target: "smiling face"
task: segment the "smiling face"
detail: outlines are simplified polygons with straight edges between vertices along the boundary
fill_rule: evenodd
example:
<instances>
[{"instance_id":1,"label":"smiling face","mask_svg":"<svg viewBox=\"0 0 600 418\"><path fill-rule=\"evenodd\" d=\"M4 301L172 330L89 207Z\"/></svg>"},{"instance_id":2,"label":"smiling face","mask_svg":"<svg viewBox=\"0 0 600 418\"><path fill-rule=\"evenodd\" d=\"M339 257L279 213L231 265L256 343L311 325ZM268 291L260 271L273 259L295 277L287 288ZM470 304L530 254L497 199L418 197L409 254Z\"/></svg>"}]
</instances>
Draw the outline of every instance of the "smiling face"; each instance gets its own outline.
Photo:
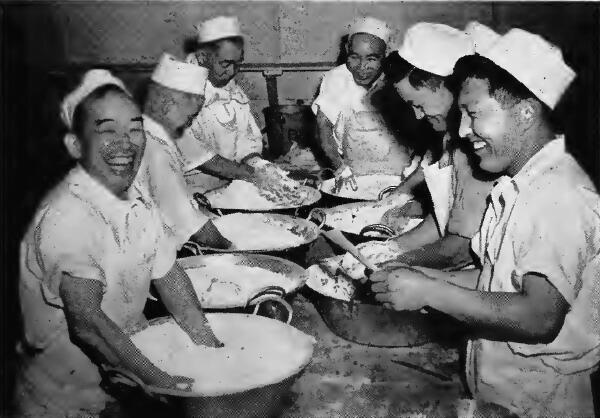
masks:
<instances>
[{"instance_id":1,"label":"smiling face","mask_svg":"<svg viewBox=\"0 0 600 418\"><path fill-rule=\"evenodd\" d=\"M203 64L209 71L209 75L208 79L213 86L221 88L228 84L237 74L244 59L244 52L243 41L239 40L232 40L227 39L219 41L212 47L207 48L206 54L206 58L202 58Z\"/></svg>"},{"instance_id":2,"label":"smiling face","mask_svg":"<svg viewBox=\"0 0 600 418\"><path fill-rule=\"evenodd\" d=\"M412 107L417 119L421 119L426 118L436 132L444 132L448 129L446 120L454 99L452 93L447 89L443 83L436 89L425 86L416 88L410 83L408 75L399 82L395 84L395 88L402 99Z\"/></svg>"},{"instance_id":3,"label":"smiling face","mask_svg":"<svg viewBox=\"0 0 600 418\"><path fill-rule=\"evenodd\" d=\"M89 174L104 185L116 195L121 196L129 189L137 173L142 158L146 140L142 123L142 116L138 107L125 93L111 90L96 99L92 95L79 105L84 106L82 118L81 129L77 136L80 152L78 156L79 162Z\"/></svg>"},{"instance_id":4,"label":"smiling face","mask_svg":"<svg viewBox=\"0 0 600 418\"><path fill-rule=\"evenodd\" d=\"M519 120L519 113L523 110L519 103L503 104L498 101L497 94L490 95L488 81L478 78L470 77L463 82L458 100L461 116L459 135L471 142L475 153L480 159L479 165L483 170L493 173L506 172L510 174L518 172L524 156L528 154L526 150L527 144L521 138L521 128Z\"/></svg>"},{"instance_id":5,"label":"smiling face","mask_svg":"<svg viewBox=\"0 0 600 418\"><path fill-rule=\"evenodd\" d=\"M355 82L359 85L364 87L368 87L379 78L383 70L382 63L385 56L385 52L386 46L384 41L373 35L363 33L359 33L351 36L348 46L348 55L346 63L348 70L351 72Z\"/></svg>"}]
</instances>

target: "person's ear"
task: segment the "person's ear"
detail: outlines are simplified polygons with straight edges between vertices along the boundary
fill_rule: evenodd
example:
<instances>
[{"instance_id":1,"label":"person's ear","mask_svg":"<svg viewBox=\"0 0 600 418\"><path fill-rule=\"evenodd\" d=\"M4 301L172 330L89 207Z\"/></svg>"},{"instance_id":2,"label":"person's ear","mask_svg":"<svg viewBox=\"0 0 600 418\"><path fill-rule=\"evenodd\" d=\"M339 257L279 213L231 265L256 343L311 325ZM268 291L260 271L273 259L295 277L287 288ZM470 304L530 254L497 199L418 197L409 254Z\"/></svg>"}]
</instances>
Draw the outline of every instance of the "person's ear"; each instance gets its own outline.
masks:
<instances>
[{"instance_id":1,"label":"person's ear","mask_svg":"<svg viewBox=\"0 0 600 418\"><path fill-rule=\"evenodd\" d=\"M77 160L81 159L82 155L82 151L81 142L75 134L71 133L67 133L63 140L65 146L68 152L73 158Z\"/></svg>"},{"instance_id":2,"label":"person's ear","mask_svg":"<svg viewBox=\"0 0 600 418\"><path fill-rule=\"evenodd\" d=\"M199 64L204 65L209 63L210 59L210 52L205 49L200 49L196 52L196 56L198 60Z\"/></svg>"},{"instance_id":3,"label":"person's ear","mask_svg":"<svg viewBox=\"0 0 600 418\"><path fill-rule=\"evenodd\" d=\"M535 123L541 111L542 111L540 103L532 99L526 99L521 101L518 105L517 112L517 117L521 126L526 130L532 127Z\"/></svg>"}]
</instances>

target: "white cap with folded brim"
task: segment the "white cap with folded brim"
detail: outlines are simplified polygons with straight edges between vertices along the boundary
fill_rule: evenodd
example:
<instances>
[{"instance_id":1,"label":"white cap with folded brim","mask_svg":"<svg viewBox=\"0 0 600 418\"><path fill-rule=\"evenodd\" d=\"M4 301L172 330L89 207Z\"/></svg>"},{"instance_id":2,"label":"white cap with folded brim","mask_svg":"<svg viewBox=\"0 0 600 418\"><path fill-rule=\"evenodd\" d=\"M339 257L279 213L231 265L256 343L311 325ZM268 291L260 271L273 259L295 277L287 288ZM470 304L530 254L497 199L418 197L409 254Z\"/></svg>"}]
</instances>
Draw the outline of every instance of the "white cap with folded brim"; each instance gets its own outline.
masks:
<instances>
[{"instance_id":1,"label":"white cap with folded brim","mask_svg":"<svg viewBox=\"0 0 600 418\"><path fill-rule=\"evenodd\" d=\"M399 55L415 67L440 76L444 77L452 74L455 64L461 57L468 55L472 55L474 52L473 44L468 35L462 31L446 25L422 22L412 26L406 31L402 45L398 51Z\"/></svg>"},{"instance_id":2,"label":"white cap with folded brim","mask_svg":"<svg viewBox=\"0 0 600 418\"><path fill-rule=\"evenodd\" d=\"M464 32L470 39L473 45L473 52L480 55L487 50L498 41L502 36L487 26L475 21L467 23Z\"/></svg>"},{"instance_id":3,"label":"white cap with folded brim","mask_svg":"<svg viewBox=\"0 0 600 418\"><path fill-rule=\"evenodd\" d=\"M176 90L193 94L204 95L208 72L206 68L180 61L171 55L165 53L161 58L152 75L151 79L155 82L165 87Z\"/></svg>"},{"instance_id":4,"label":"white cap with folded brim","mask_svg":"<svg viewBox=\"0 0 600 418\"><path fill-rule=\"evenodd\" d=\"M96 89L105 85L115 85L122 89L126 94L131 95L128 91L121 80L112 75L109 71L101 69L94 69L86 72L80 84L70 93L63 99L61 106L61 118L65 125L71 130L73 126L73 115L78 105Z\"/></svg>"},{"instance_id":5,"label":"white cap with folded brim","mask_svg":"<svg viewBox=\"0 0 600 418\"><path fill-rule=\"evenodd\" d=\"M232 37L243 37L238 19L237 17L225 16L221 16L201 22L195 27L198 35L198 39L199 43L205 43Z\"/></svg>"},{"instance_id":6,"label":"white cap with folded brim","mask_svg":"<svg viewBox=\"0 0 600 418\"><path fill-rule=\"evenodd\" d=\"M390 37L392 32L391 28L384 22L378 19L371 17L362 17L354 20L352 24L349 27L349 36L359 33L365 33L373 35L381 39L388 45L390 41Z\"/></svg>"},{"instance_id":7,"label":"white cap with folded brim","mask_svg":"<svg viewBox=\"0 0 600 418\"><path fill-rule=\"evenodd\" d=\"M520 29L512 29L490 48L480 54L489 59L512 75L549 107L553 109L575 77L575 72L564 62L561 50L548 42L540 36Z\"/></svg>"}]
</instances>

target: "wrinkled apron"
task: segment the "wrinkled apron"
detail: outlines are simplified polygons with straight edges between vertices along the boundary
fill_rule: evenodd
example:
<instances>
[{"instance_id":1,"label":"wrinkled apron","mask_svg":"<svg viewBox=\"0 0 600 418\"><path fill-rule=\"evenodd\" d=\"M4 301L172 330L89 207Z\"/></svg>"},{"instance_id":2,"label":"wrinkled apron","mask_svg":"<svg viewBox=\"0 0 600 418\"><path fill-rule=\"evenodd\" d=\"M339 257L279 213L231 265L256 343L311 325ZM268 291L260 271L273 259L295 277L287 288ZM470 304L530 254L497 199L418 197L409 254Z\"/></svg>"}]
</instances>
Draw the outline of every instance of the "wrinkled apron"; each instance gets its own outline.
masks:
<instances>
[{"instance_id":1,"label":"wrinkled apron","mask_svg":"<svg viewBox=\"0 0 600 418\"><path fill-rule=\"evenodd\" d=\"M406 146L401 145L386 127L380 113L363 107L351 110L346 118L342 143L344 159L355 175L361 175L373 173L379 173L401 175L411 162L410 153Z\"/></svg>"}]
</instances>

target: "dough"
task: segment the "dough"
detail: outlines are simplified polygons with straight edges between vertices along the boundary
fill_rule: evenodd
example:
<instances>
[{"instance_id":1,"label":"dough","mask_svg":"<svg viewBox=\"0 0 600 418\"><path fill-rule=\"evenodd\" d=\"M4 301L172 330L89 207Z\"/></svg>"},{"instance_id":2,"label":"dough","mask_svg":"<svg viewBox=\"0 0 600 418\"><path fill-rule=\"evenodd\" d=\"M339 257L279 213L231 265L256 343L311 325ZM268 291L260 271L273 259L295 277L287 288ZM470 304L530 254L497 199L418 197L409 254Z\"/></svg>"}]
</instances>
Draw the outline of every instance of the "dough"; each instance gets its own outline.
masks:
<instances>
[{"instance_id":1,"label":"dough","mask_svg":"<svg viewBox=\"0 0 600 418\"><path fill-rule=\"evenodd\" d=\"M209 256L198 267L184 268L191 280L202 307L219 308L245 306L252 297L269 286L280 286L287 292L292 292L303 283L304 277L289 277L284 274L271 271L263 268L237 264L235 257L229 254L225 254L213 257Z\"/></svg>"},{"instance_id":2,"label":"dough","mask_svg":"<svg viewBox=\"0 0 600 418\"><path fill-rule=\"evenodd\" d=\"M335 185L334 179L326 180L322 185L321 189L329 194L333 194L337 196L352 199L366 200L373 201L378 200L379 193L384 189L390 186L398 186L401 182L401 177L392 175L383 175L374 174L370 175L356 176L357 185L358 187L355 192L350 186L345 186L340 192L336 193L333 192Z\"/></svg>"},{"instance_id":3,"label":"dough","mask_svg":"<svg viewBox=\"0 0 600 418\"><path fill-rule=\"evenodd\" d=\"M302 370L311 360L315 339L290 326L276 320L253 315L235 314L205 314L215 334L225 345L221 348L212 348L204 346L196 346L187 335L174 321L151 326L133 336L131 340L154 365L172 375L186 376L194 379L192 392L208 396L236 393L278 382Z\"/></svg>"},{"instance_id":4,"label":"dough","mask_svg":"<svg viewBox=\"0 0 600 418\"><path fill-rule=\"evenodd\" d=\"M232 242L235 249L243 251L254 250L270 250L292 248L302 245L315 239L317 235L317 231L316 224L313 229L311 224L307 221L307 227L298 229L297 223L285 222L283 216L276 218L261 214L243 214L239 213L224 216L214 220L215 225L223 236L227 239Z\"/></svg>"},{"instance_id":5,"label":"dough","mask_svg":"<svg viewBox=\"0 0 600 418\"><path fill-rule=\"evenodd\" d=\"M290 179L285 180L279 179L274 179L272 183L266 189L259 189L252 183L240 180L233 180L228 186L209 192L206 196L213 207L223 209L231 209L250 210L254 211L292 208L302 206L316 202L321 197L317 190L310 188Z\"/></svg>"}]
</instances>

